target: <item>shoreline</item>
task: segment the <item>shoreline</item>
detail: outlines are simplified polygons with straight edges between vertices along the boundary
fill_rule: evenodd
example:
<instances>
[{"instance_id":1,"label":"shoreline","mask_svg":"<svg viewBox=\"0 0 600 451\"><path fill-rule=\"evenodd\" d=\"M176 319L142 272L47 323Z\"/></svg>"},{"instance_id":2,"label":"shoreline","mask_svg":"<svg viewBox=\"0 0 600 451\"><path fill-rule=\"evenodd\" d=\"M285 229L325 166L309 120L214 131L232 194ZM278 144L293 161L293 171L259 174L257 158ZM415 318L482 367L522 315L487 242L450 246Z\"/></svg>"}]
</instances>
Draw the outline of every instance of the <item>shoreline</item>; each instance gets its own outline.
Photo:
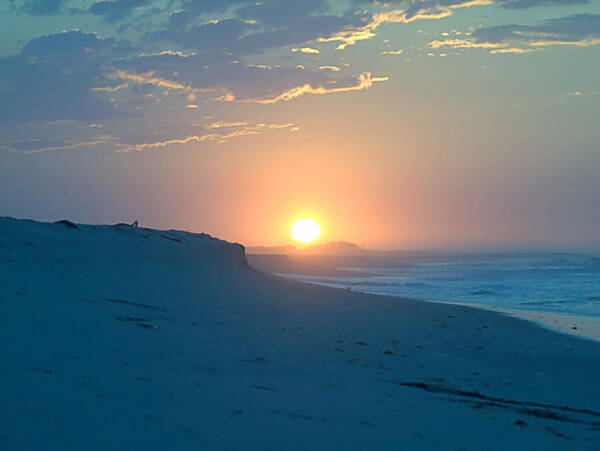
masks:
<instances>
[{"instance_id":1,"label":"shoreline","mask_svg":"<svg viewBox=\"0 0 600 451\"><path fill-rule=\"evenodd\" d=\"M514 309L499 307L495 307L483 304L471 303L456 301L410 297L385 293L369 292L332 286L328 284L322 284L297 278L297 276L306 276L302 274L291 274L275 273L276 276L318 286L323 286L343 291L350 291L363 294L381 296L403 299L410 299L418 301L463 306L489 311L496 312L520 319L525 320L545 329L597 342L600 342L600 318L563 313L547 312L532 310Z\"/></svg>"}]
</instances>

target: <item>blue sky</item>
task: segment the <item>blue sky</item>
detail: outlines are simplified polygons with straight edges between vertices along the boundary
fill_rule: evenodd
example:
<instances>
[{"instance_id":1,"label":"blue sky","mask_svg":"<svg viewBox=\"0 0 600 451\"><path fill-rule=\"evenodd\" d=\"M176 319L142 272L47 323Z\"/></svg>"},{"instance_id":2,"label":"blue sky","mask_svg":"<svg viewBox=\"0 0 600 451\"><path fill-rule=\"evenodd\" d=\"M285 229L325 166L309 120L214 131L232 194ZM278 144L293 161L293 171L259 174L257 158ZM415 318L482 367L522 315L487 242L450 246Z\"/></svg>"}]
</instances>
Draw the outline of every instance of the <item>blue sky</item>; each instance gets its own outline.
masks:
<instances>
[{"instance_id":1,"label":"blue sky","mask_svg":"<svg viewBox=\"0 0 600 451\"><path fill-rule=\"evenodd\" d=\"M344 239L376 247L484 247L589 248L600 244L600 148L600 77L600 1L559 0L308 1L78 0L13 0L0 5L0 214L42 219L70 218L82 222L111 222L137 218L146 225L202 231L249 244L278 244L288 241L287 225L293 217L310 213L324 224L324 239Z\"/></svg>"}]
</instances>

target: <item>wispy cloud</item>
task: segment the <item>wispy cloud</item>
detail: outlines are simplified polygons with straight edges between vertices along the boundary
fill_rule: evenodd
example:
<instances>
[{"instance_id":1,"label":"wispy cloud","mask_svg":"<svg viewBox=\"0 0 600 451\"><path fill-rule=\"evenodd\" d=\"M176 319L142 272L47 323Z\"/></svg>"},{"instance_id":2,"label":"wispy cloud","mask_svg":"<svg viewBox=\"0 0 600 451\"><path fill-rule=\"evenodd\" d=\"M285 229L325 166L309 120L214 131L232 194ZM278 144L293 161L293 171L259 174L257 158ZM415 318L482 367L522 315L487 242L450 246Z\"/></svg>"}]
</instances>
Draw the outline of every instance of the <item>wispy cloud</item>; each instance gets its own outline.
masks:
<instances>
[{"instance_id":1,"label":"wispy cloud","mask_svg":"<svg viewBox=\"0 0 600 451\"><path fill-rule=\"evenodd\" d=\"M503 43L478 42L468 39L446 39L444 40L435 40L428 43L429 47L437 49L446 47L451 48L477 48L490 49L501 48L507 45Z\"/></svg>"},{"instance_id":2,"label":"wispy cloud","mask_svg":"<svg viewBox=\"0 0 600 451\"><path fill-rule=\"evenodd\" d=\"M429 20L442 19L451 15L453 9L494 4L494 0L450 0L441 2L429 1L414 1L407 10L398 9L376 12L369 17L365 17L362 25L354 27L348 27L326 37L322 37L317 40L320 42L340 42L336 49L342 50L349 46L353 46L359 41L371 39L376 36L376 30L382 25L387 24L402 23L406 24L419 20Z\"/></svg>"},{"instance_id":3,"label":"wispy cloud","mask_svg":"<svg viewBox=\"0 0 600 451\"><path fill-rule=\"evenodd\" d=\"M403 50L401 49L397 49L399 50L391 50L382 52L381 55L391 55L389 56L397 55L401 55L403 54Z\"/></svg>"},{"instance_id":4,"label":"wispy cloud","mask_svg":"<svg viewBox=\"0 0 600 451\"><path fill-rule=\"evenodd\" d=\"M433 48L447 47L454 48L469 48L492 49L490 53L495 54L519 54L530 53L537 49L554 46L565 46L588 47L600 44L600 15L586 14L579 14L556 19L547 20L537 25L523 25L515 24L481 28L467 34L465 39L451 39L430 41L428 45Z\"/></svg>"},{"instance_id":5,"label":"wispy cloud","mask_svg":"<svg viewBox=\"0 0 600 451\"><path fill-rule=\"evenodd\" d=\"M115 86L108 86L92 87L91 89L92 91L105 92L115 92L121 89L127 88L130 85L127 83L122 83Z\"/></svg>"},{"instance_id":6,"label":"wispy cloud","mask_svg":"<svg viewBox=\"0 0 600 451\"><path fill-rule=\"evenodd\" d=\"M273 123L259 123L254 125L250 125L242 120L238 122L215 122L206 127L209 129L219 129L224 128L228 130L226 133L212 132L204 134L188 136L184 138L177 138L160 141L132 144L118 144L116 151L119 152L140 151L165 148L178 145L183 145L193 143L200 143L211 142L224 143L234 138L261 134L266 131L282 130L297 131L299 128L292 123L285 123L281 124Z\"/></svg>"},{"instance_id":7,"label":"wispy cloud","mask_svg":"<svg viewBox=\"0 0 600 451\"><path fill-rule=\"evenodd\" d=\"M356 27L349 27L343 30L337 32L327 37L322 37L317 40L320 42L340 42L336 49L342 50L349 46L353 46L359 41L371 39L376 36L375 30L381 25L387 23L406 23L406 16L403 10L390 10L392 11L381 12L374 14L368 18L363 19L364 24Z\"/></svg>"},{"instance_id":8,"label":"wispy cloud","mask_svg":"<svg viewBox=\"0 0 600 451\"><path fill-rule=\"evenodd\" d=\"M248 123L244 121L239 121L221 122L217 121L207 125L205 127L209 129L216 129L234 127L241 127L248 126Z\"/></svg>"},{"instance_id":9,"label":"wispy cloud","mask_svg":"<svg viewBox=\"0 0 600 451\"><path fill-rule=\"evenodd\" d=\"M595 96L600 95L600 90L588 91L575 90L575 91L568 92L562 95L558 98L559 102L569 98L573 98L589 96Z\"/></svg>"},{"instance_id":10,"label":"wispy cloud","mask_svg":"<svg viewBox=\"0 0 600 451\"><path fill-rule=\"evenodd\" d=\"M319 50L314 48L308 47L303 47L301 48L292 48L291 51L295 53L298 52L305 54L319 54L320 52Z\"/></svg>"},{"instance_id":11,"label":"wispy cloud","mask_svg":"<svg viewBox=\"0 0 600 451\"><path fill-rule=\"evenodd\" d=\"M454 9L468 8L478 6L488 6L497 2L494 0L413 0L406 12L406 21L411 22L416 20L429 19L441 19L452 15Z\"/></svg>"},{"instance_id":12,"label":"wispy cloud","mask_svg":"<svg viewBox=\"0 0 600 451\"><path fill-rule=\"evenodd\" d=\"M508 48L503 48L495 49L490 51L491 54L525 54L530 53L535 51L535 49L521 48L512 47Z\"/></svg>"},{"instance_id":13,"label":"wispy cloud","mask_svg":"<svg viewBox=\"0 0 600 451\"><path fill-rule=\"evenodd\" d=\"M162 56L166 55L173 56L178 56L184 58L190 57L195 55L195 52L187 53L180 51L168 50L164 50L164 51L148 53L141 53L137 56L140 58L156 56Z\"/></svg>"},{"instance_id":14,"label":"wispy cloud","mask_svg":"<svg viewBox=\"0 0 600 451\"><path fill-rule=\"evenodd\" d=\"M591 0L497 0L496 3L500 4L503 8L518 9L524 9L531 8L539 6L572 6L572 5L589 3Z\"/></svg>"},{"instance_id":15,"label":"wispy cloud","mask_svg":"<svg viewBox=\"0 0 600 451\"><path fill-rule=\"evenodd\" d=\"M61 144L44 146L36 147L36 140L29 142L23 150L23 144L19 145L7 146L7 149L14 151L21 151L26 154L33 154L40 153L63 150L69 150L87 147L94 147L108 142L109 140L105 138L100 139L77 142L68 142Z\"/></svg>"},{"instance_id":16,"label":"wispy cloud","mask_svg":"<svg viewBox=\"0 0 600 451\"><path fill-rule=\"evenodd\" d=\"M319 66L319 70L329 70L335 72L339 72L341 69L339 67L331 65L321 65L323 66Z\"/></svg>"},{"instance_id":17,"label":"wispy cloud","mask_svg":"<svg viewBox=\"0 0 600 451\"><path fill-rule=\"evenodd\" d=\"M156 72L152 71L145 73L136 73L114 68L113 72L109 73L107 76L108 79L118 79L140 84L148 84L160 88L169 90L182 91L188 93L213 91L210 89L204 89L194 88L189 84L185 84L156 76Z\"/></svg>"},{"instance_id":18,"label":"wispy cloud","mask_svg":"<svg viewBox=\"0 0 600 451\"><path fill-rule=\"evenodd\" d=\"M246 64L245 67L251 68L255 68L267 70L271 70L275 67L274 66L262 64Z\"/></svg>"},{"instance_id":19,"label":"wispy cloud","mask_svg":"<svg viewBox=\"0 0 600 451\"><path fill-rule=\"evenodd\" d=\"M113 23L123 20L126 16L130 14L137 8L141 8L150 4L152 0L96 0L90 7L88 11L91 14L103 17L107 21Z\"/></svg>"},{"instance_id":20,"label":"wispy cloud","mask_svg":"<svg viewBox=\"0 0 600 451\"><path fill-rule=\"evenodd\" d=\"M41 16L44 15L54 15L60 13L63 1L64 0L26 0L20 10L29 14Z\"/></svg>"},{"instance_id":21,"label":"wispy cloud","mask_svg":"<svg viewBox=\"0 0 600 451\"><path fill-rule=\"evenodd\" d=\"M533 40L528 44L535 47L544 47L556 45L559 46L566 46L587 47L596 45L600 44L600 38L596 37L588 37L580 39L567 39L563 40L557 39L547 39Z\"/></svg>"},{"instance_id":22,"label":"wispy cloud","mask_svg":"<svg viewBox=\"0 0 600 451\"><path fill-rule=\"evenodd\" d=\"M322 86L314 86L307 84L289 89L273 97L261 98L253 98L237 99L230 93L214 100L230 102L268 104L274 104L281 101L287 101L295 99L307 94L323 95L327 94L365 90L371 87L374 83L387 81L390 77L373 77L370 72L364 72L359 76L356 84L348 86L329 88Z\"/></svg>"}]
</instances>

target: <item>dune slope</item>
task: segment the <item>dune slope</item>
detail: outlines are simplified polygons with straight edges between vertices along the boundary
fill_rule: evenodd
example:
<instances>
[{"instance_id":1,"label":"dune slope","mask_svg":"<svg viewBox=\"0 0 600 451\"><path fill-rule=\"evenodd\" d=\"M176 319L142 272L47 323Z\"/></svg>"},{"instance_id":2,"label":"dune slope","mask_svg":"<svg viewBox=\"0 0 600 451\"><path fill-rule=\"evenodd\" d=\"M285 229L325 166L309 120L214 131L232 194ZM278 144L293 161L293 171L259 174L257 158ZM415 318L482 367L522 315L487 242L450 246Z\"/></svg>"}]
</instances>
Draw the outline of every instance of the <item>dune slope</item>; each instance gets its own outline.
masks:
<instances>
[{"instance_id":1,"label":"dune slope","mask_svg":"<svg viewBox=\"0 0 600 451\"><path fill-rule=\"evenodd\" d=\"M248 266L242 247L203 235L128 227L55 224L0 218L0 352L3 361L0 376L0 448L4 450L31 449L213 449L220 450L243 449L600 449L600 344L537 328L530 323L496 313L459 306L364 295L302 284L265 275Z\"/></svg>"}]
</instances>

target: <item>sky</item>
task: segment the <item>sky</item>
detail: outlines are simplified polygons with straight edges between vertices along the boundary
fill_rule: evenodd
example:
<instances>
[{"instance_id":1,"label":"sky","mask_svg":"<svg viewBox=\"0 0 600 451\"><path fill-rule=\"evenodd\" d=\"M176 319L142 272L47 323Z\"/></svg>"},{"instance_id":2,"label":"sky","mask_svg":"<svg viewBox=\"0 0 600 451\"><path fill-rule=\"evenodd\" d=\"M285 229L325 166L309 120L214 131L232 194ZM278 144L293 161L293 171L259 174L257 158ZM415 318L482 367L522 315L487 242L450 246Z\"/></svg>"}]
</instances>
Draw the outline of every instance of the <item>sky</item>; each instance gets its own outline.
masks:
<instances>
[{"instance_id":1,"label":"sky","mask_svg":"<svg viewBox=\"0 0 600 451\"><path fill-rule=\"evenodd\" d=\"M322 225L321 241L350 241L366 247L382 249L600 249L600 0L300 0L5 0L0 3L0 215L45 220L67 219L84 223L140 222L142 226L203 232L248 245L290 244L289 226L297 217L313 217Z\"/></svg>"}]
</instances>

